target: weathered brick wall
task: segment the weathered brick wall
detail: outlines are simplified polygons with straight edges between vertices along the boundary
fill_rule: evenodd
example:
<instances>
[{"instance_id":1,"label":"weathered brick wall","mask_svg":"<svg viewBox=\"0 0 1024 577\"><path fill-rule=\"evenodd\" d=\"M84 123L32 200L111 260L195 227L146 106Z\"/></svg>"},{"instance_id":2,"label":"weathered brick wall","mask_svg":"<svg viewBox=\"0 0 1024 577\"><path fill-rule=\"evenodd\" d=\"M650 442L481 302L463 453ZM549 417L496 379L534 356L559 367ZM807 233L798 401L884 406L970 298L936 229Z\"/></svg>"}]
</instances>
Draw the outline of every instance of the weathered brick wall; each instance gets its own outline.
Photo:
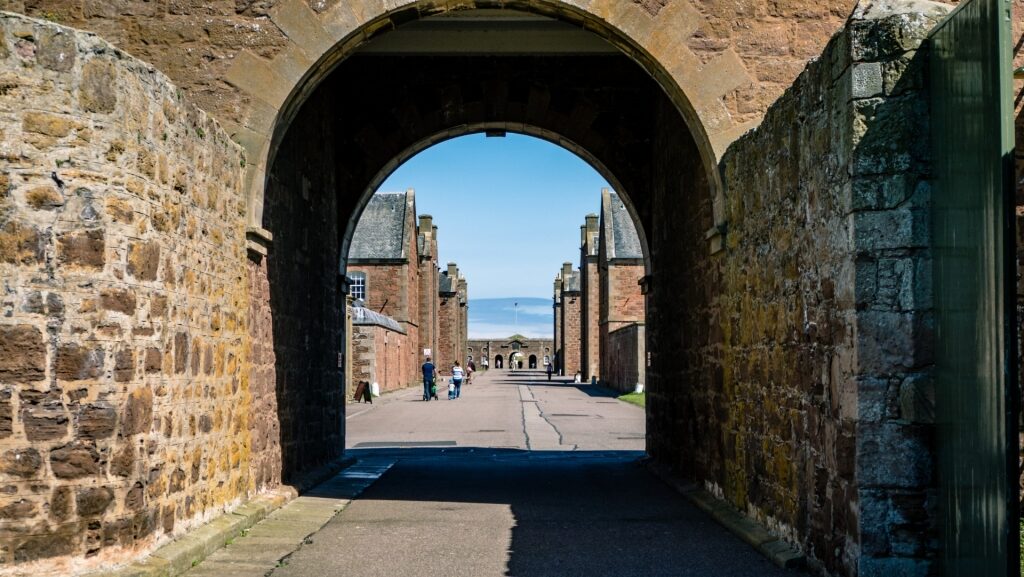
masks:
<instances>
[{"instance_id":1,"label":"weathered brick wall","mask_svg":"<svg viewBox=\"0 0 1024 577\"><path fill-rule=\"evenodd\" d=\"M0 483L6 488L0 498L0 573L67 576L104 563L120 562L246 498L255 488L250 462L248 345L249 277L246 268L240 150L208 116L189 104L166 77L91 35L9 14L0 14L0 272L5 287L0 318Z\"/></svg>"},{"instance_id":2,"label":"weathered brick wall","mask_svg":"<svg viewBox=\"0 0 1024 577\"><path fill-rule=\"evenodd\" d=\"M646 314L645 299L639 284L645 272L643 263L629 264L613 261L600 267L599 281L601 288L600 294L599 331L601 342L601 381L615 388L626 387L632 392L634 384L644 382L643 365L635 365L645 357L644 333L642 328L635 346L628 345L624 335L612 336L616 331L645 321Z\"/></svg>"},{"instance_id":3,"label":"weathered brick wall","mask_svg":"<svg viewBox=\"0 0 1024 577\"><path fill-rule=\"evenodd\" d=\"M563 363L562 367L566 376L573 376L582 370L581 361L581 349L582 339L581 330L582 316L581 312L582 304L581 295L577 293L569 294L563 293L562 297L561 316L562 324L561 333L562 341L561 346Z\"/></svg>"},{"instance_id":4,"label":"weathered brick wall","mask_svg":"<svg viewBox=\"0 0 1024 577\"><path fill-rule=\"evenodd\" d=\"M459 333L461 324L460 307L457 297L442 297L439 306L439 329L438 350L435 355L434 362L440 372L448 374L454 361L459 359L461 349L459 345Z\"/></svg>"},{"instance_id":5,"label":"weathered brick wall","mask_svg":"<svg viewBox=\"0 0 1024 577\"><path fill-rule=\"evenodd\" d=\"M366 274L366 285L367 289L365 304L366 308L393 318L401 322L410 321L409 310L409 280L412 275L409 269L416 268L406 263L396 264L372 264L352 263L347 266L347 272L362 272Z\"/></svg>"},{"instance_id":6,"label":"weathered brick wall","mask_svg":"<svg viewBox=\"0 0 1024 577\"><path fill-rule=\"evenodd\" d=\"M927 107L920 42L945 10L923 2L913 6L930 14L896 13L880 6L858 14L769 110L759 128L734 143L723 159L729 226L722 268L721 325L723 390L730 402L705 397L699 404L722 415L723 453L698 456L700 461L725 463L724 469L704 478L708 487L802 546L816 565L846 575L926 575L929 571L933 543L928 534L936 513L928 495L933 481L929 447L933 402L930 378L932 315L929 245Z\"/></svg>"},{"instance_id":7,"label":"weathered brick wall","mask_svg":"<svg viewBox=\"0 0 1024 577\"><path fill-rule=\"evenodd\" d=\"M563 357L562 322L562 308L560 295L555 294L553 306L554 311L553 316L553 358L555 363L555 370L559 372L563 371L564 364ZM556 286L560 283L556 280Z\"/></svg>"},{"instance_id":8,"label":"weathered brick wall","mask_svg":"<svg viewBox=\"0 0 1024 577\"><path fill-rule=\"evenodd\" d=\"M601 312L600 322L610 324L609 330L613 331L620 327L635 322L640 322L644 320L646 311L645 300L640 284L645 272L643 262L631 262L614 261L601 269L601 285L603 289L601 297Z\"/></svg>"},{"instance_id":9,"label":"weathered brick wall","mask_svg":"<svg viewBox=\"0 0 1024 577\"><path fill-rule=\"evenodd\" d=\"M636 385L644 383L645 379L644 365L646 336L644 323L634 323L611 332L606 336L603 346L604 352L601 385L623 392L632 392L636 389Z\"/></svg>"},{"instance_id":10,"label":"weathered brick wall","mask_svg":"<svg viewBox=\"0 0 1024 577\"><path fill-rule=\"evenodd\" d=\"M580 269L581 283L581 304L580 308L581 320L581 366L583 380L589 382L593 375L601 379L600 360L604 353L600 347L601 343L599 323L600 307L600 289L598 263L596 255L586 255L582 260Z\"/></svg>"},{"instance_id":11,"label":"weathered brick wall","mask_svg":"<svg viewBox=\"0 0 1024 577\"><path fill-rule=\"evenodd\" d=\"M354 385L360 381L379 384L381 393L398 390L417 384L419 380L419 367L412 364L409 353L410 349L414 348L408 335L375 325L354 325L352 332L353 373L351 378L352 388L347 397L351 402Z\"/></svg>"},{"instance_id":12,"label":"weathered brick wall","mask_svg":"<svg viewBox=\"0 0 1024 577\"><path fill-rule=\"evenodd\" d=\"M341 456L344 446L344 409L345 383L342 362L346 304L339 267L341 242L337 218L340 200L337 194L338 166L332 159L336 138L333 125L322 121L335 106L329 99L314 97L309 104L312 114L296 119L283 139L278 159L267 178L263 227L272 233L266 269L269 290L275 377L276 417L280 429L281 477L284 482L292 483L316 468Z\"/></svg>"}]
</instances>

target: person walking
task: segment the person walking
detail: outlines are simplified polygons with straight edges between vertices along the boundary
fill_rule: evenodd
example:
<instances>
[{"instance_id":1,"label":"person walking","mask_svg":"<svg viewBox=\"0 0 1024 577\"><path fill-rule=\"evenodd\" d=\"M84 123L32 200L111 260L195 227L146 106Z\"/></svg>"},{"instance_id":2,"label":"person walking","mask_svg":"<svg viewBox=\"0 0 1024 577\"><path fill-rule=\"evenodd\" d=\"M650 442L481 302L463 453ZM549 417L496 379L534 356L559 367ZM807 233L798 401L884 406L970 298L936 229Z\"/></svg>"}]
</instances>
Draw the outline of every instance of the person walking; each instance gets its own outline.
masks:
<instances>
[{"instance_id":1,"label":"person walking","mask_svg":"<svg viewBox=\"0 0 1024 577\"><path fill-rule=\"evenodd\" d=\"M550 381L552 380L553 366L550 362L546 366L547 380Z\"/></svg>"},{"instance_id":2,"label":"person walking","mask_svg":"<svg viewBox=\"0 0 1024 577\"><path fill-rule=\"evenodd\" d=\"M422 370L424 387L423 401L429 401L432 396L436 398L435 388L433 390L436 369L431 361L431 357L427 356L425 363L421 366Z\"/></svg>"},{"instance_id":3,"label":"person walking","mask_svg":"<svg viewBox=\"0 0 1024 577\"><path fill-rule=\"evenodd\" d=\"M452 368L452 382L454 386L454 390L450 394L450 399L457 399L460 395L464 372L458 361L455 362Z\"/></svg>"}]
</instances>

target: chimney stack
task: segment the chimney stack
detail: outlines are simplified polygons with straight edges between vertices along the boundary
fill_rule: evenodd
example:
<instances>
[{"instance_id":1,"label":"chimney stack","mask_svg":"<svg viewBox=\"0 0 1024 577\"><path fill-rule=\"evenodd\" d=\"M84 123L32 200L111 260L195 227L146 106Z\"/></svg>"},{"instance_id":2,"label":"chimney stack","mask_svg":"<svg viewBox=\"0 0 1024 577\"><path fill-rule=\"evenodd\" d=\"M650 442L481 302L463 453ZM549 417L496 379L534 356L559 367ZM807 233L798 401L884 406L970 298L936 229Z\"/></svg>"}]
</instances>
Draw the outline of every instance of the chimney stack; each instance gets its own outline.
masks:
<instances>
[{"instance_id":1,"label":"chimney stack","mask_svg":"<svg viewBox=\"0 0 1024 577\"><path fill-rule=\"evenodd\" d=\"M433 229L432 216L428 214L424 214L419 216L419 228L421 233L429 235L432 235Z\"/></svg>"},{"instance_id":2,"label":"chimney stack","mask_svg":"<svg viewBox=\"0 0 1024 577\"><path fill-rule=\"evenodd\" d=\"M447 274L448 278L453 279L457 277L458 273L457 264L453 262L449 262L447 266Z\"/></svg>"},{"instance_id":3,"label":"chimney stack","mask_svg":"<svg viewBox=\"0 0 1024 577\"><path fill-rule=\"evenodd\" d=\"M562 268L562 274L561 272L563 282L567 282L572 272L572 262L564 262Z\"/></svg>"}]
</instances>

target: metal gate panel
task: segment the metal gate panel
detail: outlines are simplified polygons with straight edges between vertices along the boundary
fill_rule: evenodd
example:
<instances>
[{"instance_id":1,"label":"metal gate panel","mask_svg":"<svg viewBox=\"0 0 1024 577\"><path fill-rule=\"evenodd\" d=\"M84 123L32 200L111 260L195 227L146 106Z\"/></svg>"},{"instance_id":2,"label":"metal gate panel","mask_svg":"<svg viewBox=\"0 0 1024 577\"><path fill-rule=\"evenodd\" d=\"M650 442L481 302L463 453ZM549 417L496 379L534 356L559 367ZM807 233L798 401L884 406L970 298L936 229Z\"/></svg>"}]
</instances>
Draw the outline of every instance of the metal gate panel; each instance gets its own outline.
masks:
<instances>
[{"instance_id":1,"label":"metal gate panel","mask_svg":"<svg viewBox=\"0 0 1024 577\"><path fill-rule=\"evenodd\" d=\"M1010 0L971 0L960 5L931 35L930 78L933 157L935 172L933 215L935 301L937 317L937 376L936 381L937 441L942 574L950 576L1019 575L1016 496L1017 404L1014 308L1008 297L1015 294L1013 162L1013 131Z\"/></svg>"}]
</instances>

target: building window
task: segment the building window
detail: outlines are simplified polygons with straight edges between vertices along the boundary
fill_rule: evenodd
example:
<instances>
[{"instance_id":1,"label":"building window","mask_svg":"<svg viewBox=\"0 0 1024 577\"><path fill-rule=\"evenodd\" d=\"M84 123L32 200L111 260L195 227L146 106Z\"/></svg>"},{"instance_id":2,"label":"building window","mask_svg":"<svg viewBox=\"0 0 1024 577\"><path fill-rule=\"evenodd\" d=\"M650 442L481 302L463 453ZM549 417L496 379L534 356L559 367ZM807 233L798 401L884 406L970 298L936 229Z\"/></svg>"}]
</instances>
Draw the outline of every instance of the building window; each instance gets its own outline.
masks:
<instances>
[{"instance_id":1,"label":"building window","mask_svg":"<svg viewBox=\"0 0 1024 577\"><path fill-rule=\"evenodd\" d=\"M365 301L366 297L366 273L362 272L353 272L348 275L351 280L350 289L350 296L355 300L361 300Z\"/></svg>"}]
</instances>

